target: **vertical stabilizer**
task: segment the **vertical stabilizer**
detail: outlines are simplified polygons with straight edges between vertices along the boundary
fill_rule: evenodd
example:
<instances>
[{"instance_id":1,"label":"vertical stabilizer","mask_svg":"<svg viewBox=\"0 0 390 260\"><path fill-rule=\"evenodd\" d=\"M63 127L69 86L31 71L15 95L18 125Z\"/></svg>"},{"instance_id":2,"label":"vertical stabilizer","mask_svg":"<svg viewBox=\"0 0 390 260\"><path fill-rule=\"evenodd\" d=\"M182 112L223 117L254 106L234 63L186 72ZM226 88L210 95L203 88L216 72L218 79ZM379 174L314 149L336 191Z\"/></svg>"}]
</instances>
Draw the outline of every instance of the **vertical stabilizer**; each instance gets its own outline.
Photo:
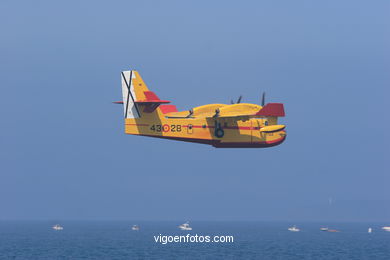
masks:
<instances>
[{"instance_id":1,"label":"vertical stabilizer","mask_svg":"<svg viewBox=\"0 0 390 260\"><path fill-rule=\"evenodd\" d=\"M135 79L135 74L133 70L129 71L125 71L121 72L122 92L123 97L124 113L124 117L127 118L138 118L140 117L140 113L138 108L136 104L135 105L136 98L133 81L134 77Z\"/></svg>"}]
</instances>

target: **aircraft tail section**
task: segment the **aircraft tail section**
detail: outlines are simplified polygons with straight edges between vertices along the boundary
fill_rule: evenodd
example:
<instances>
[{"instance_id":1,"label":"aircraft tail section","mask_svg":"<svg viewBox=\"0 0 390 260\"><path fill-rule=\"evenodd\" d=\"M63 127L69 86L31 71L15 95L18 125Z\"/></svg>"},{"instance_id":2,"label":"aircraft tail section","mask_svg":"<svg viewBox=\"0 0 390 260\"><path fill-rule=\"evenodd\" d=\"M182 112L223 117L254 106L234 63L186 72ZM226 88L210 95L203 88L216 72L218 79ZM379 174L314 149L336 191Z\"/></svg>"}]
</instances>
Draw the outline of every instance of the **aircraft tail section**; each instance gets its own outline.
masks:
<instances>
[{"instance_id":1,"label":"aircraft tail section","mask_svg":"<svg viewBox=\"0 0 390 260\"><path fill-rule=\"evenodd\" d=\"M118 103L123 103L124 109L124 118L139 118L145 113L153 113L160 105L170 103L170 101L165 100L161 100L154 92L150 91L143 80L138 72L134 70L124 71L121 74L122 88L123 102L115 102ZM170 108L169 106L163 108Z\"/></svg>"}]
</instances>

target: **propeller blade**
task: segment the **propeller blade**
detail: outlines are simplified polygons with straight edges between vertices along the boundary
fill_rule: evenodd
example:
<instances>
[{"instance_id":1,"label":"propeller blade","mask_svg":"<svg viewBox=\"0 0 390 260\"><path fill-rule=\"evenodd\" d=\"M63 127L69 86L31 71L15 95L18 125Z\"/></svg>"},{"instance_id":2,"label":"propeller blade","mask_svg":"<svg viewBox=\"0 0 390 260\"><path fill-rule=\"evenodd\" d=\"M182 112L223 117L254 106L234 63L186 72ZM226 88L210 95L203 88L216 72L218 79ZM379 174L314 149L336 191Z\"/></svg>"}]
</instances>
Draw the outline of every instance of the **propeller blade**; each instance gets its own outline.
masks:
<instances>
[{"instance_id":1,"label":"propeller blade","mask_svg":"<svg viewBox=\"0 0 390 260\"><path fill-rule=\"evenodd\" d=\"M231 104L234 104L234 102L235 101L231 100Z\"/></svg>"},{"instance_id":2,"label":"propeller blade","mask_svg":"<svg viewBox=\"0 0 390 260\"><path fill-rule=\"evenodd\" d=\"M189 114L185 117L190 118L193 114L193 109L190 109L189 112Z\"/></svg>"},{"instance_id":3,"label":"propeller blade","mask_svg":"<svg viewBox=\"0 0 390 260\"><path fill-rule=\"evenodd\" d=\"M218 109L215 110L215 115L212 117L218 117L220 112L220 110Z\"/></svg>"},{"instance_id":4,"label":"propeller blade","mask_svg":"<svg viewBox=\"0 0 390 260\"><path fill-rule=\"evenodd\" d=\"M264 108L265 102L265 92L262 93L261 106L263 106Z\"/></svg>"},{"instance_id":5,"label":"propeller blade","mask_svg":"<svg viewBox=\"0 0 390 260\"><path fill-rule=\"evenodd\" d=\"M242 99L242 95L240 95L237 101L237 105L238 104L240 103Z\"/></svg>"}]
</instances>

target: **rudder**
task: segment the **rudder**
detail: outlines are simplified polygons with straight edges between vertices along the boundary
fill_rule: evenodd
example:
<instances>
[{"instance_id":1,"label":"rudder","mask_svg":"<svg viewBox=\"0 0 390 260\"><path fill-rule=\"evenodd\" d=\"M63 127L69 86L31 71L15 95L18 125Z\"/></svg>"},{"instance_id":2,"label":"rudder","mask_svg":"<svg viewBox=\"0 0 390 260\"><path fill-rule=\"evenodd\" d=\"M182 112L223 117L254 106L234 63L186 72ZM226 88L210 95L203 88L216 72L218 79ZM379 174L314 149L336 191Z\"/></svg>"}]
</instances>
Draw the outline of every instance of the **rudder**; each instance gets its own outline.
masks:
<instances>
[{"instance_id":1,"label":"rudder","mask_svg":"<svg viewBox=\"0 0 390 260\"><path fill-rule=\"evenodd\" d=\"M138 100L142 100L146 98L144 93L148 91L148 89L138 72L134 70L126 71L121 72L122 91L124 110L124 118L139 118L141 115L140 110L136 102Z\"/></svg>"}]
</instances>

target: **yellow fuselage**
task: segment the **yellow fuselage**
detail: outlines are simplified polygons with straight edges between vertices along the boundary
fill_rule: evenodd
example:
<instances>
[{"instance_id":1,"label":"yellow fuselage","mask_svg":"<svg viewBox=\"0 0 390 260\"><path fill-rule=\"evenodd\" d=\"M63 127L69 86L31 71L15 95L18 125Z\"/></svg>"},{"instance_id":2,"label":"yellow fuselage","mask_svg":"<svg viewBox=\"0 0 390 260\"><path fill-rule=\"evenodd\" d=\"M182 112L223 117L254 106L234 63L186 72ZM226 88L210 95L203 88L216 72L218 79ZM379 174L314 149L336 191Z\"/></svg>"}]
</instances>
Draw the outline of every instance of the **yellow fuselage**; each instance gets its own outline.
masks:
<instances>
[{"instance_id":1,"label":"yellow fuselage","mask_svg":"<svg viewBox=\"0 0 390 260\"><path fill-rule=\"evenodd\" d=\"M167 118L159 112L150 114L143 114L141 118L125 119L125 133L129 134L146 136L173 139L192 142L210 144L216 147L269 147L282 143L286 137L286 133L284 127L279 130L268 132L263 132L259 130L266 127L267 121L269 125L275 125L276 118L251 118L242 120L210 118ZM215 128L216 122L220 124L224 132L223 138L215 136Z\"/></svg>"},{"instance_id":2,"label":"yellow fuselage","mask_svg":"<svg viewBox=\"0 0 390 260\"><path fill-rule=\"evenodd\" d=\"M268 104L263 107L255 104L241 103L228 105L222 104L210 104L193 108L189 111L177 111L175 106L170 105L166 105L169 101L159 99L153 92L149 90L137 71L122 71L122 87L123 101L117 103L123 104L125 117L125 133L129 134L171 139L192 142L209 144L218 147L268 147L280 144L286 139L285 125L278 125L278 116L284 116L283 104L273 103Z\"/></svg>"}]
</instances>

